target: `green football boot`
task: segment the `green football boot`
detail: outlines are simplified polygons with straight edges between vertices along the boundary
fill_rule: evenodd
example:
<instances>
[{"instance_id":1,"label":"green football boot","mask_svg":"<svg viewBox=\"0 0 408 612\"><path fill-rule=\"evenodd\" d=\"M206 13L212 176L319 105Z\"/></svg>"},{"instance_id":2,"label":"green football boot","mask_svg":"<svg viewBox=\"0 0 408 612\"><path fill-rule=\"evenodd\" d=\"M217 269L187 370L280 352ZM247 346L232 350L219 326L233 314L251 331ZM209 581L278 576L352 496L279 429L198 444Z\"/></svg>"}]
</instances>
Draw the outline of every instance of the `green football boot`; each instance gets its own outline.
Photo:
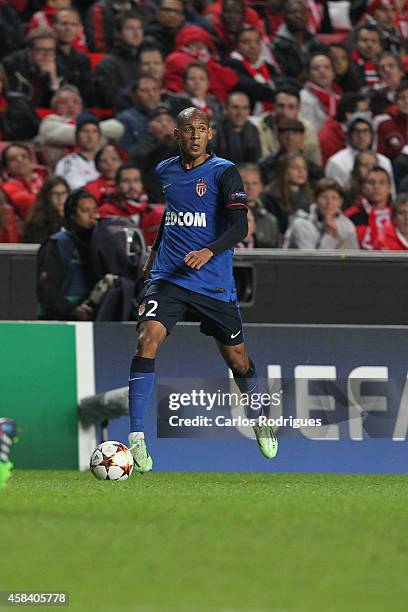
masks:
<instances>
[{"instance_id":1,"label":"green football boot","mask_svg":"<svg viewBox=\"0 0 408 612\"><path fill-rule=\"evenodd\" d=\"M16 435L17 433L17 428L15 423L11 419L1 418L0 421L0 489L4 488L12 473L13 465L9 458L10 451L13 443L17 441Z\"/></svg>"},{"instance_id":2,"label":"green football boot","mask_svg":"<svg viewBox=\"0 0 408 612\"><path fill-rule=\"evenodd\" d=\"M278 441L272 427L267 425L255 425L253 428L257 439L258 445L262 454L268 459L273 459L277 455L278 449Z\"/></svg>"},{"instance_id":3,"label":"green football boot","mask_svg":"<svg viewBox=\"0 0 408 612\"><path fill-rule=\"evenodd\" d=\"M153 462L151 457L148 452L144 438L139 432L131 432L129 435L129 447L134 459L134 469L140 473L144 473L152 470Z\"/></svg>"},{"instance_id":4,"label":"green football boot","mask_svg":"<svg viewBox=\"0 0 408 612\"><path fill-rule=\"evenodd\" d=\"M6 462L0 462L0 490L5 487L5 486L11 475L13 467L13 463L10 461Z\"/></svg>"}]
</instances>

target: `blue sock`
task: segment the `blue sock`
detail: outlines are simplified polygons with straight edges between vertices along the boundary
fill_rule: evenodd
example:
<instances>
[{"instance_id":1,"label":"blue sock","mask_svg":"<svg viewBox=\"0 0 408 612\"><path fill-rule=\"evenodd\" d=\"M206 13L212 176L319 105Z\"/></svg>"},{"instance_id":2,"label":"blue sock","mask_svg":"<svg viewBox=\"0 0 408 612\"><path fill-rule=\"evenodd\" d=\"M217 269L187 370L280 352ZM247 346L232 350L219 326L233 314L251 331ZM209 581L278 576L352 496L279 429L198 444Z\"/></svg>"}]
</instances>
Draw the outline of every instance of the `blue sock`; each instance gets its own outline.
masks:
<instances>
[{"instance_id":1,"label":"blue sock","mask_svg":"<svg viewBox=\"0 0 408 612\"><path fill-rule=\"evenodd\" d=\"M144 432L144 419L153 389L155 378L155 360L153 359L135 356L132 361L130 370L129 383L129 400L130 432Z\"/></svg>"},{"instance_id":2,"label":"blue sock","mask_svg":"<svg viewBox=\"0 0 408 612\"><path fill-rule=\"evenodd\" d=\"M241 393L245 393L250 397L254 394L259 394L258 378L255 366L253 362L249 360L250 367L245 374L234 374L234 379ZM262 407L255 409L251 408L251 401L249 405L245 405L245 413L248 418L258 418L262 413Z\"/></svg>"}]
</instances>

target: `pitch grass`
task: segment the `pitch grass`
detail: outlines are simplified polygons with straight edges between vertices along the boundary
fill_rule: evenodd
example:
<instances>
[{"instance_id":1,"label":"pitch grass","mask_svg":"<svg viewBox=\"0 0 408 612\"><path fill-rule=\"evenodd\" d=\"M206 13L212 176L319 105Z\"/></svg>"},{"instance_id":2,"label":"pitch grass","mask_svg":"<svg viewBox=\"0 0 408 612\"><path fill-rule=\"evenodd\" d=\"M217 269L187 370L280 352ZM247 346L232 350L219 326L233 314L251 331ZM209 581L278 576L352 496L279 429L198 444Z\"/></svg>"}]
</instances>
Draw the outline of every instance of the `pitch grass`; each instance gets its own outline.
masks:
<instances>
[{"instance_id":1,"label":"pitch grass","mask_svg":"<svg viewBox=\"0 0 408 612\"><path fill-rule=\"evenodd\" d=\"M89 473L32 471L16 471L8 487L0 493L0 590L69 591L71 600L68 610L101 611L264 611L370 611L408 610L408 562L408 479L404 476L351 475L221 474L154 473L117 483L96 481Z\"/></svg>"}]
</instances>

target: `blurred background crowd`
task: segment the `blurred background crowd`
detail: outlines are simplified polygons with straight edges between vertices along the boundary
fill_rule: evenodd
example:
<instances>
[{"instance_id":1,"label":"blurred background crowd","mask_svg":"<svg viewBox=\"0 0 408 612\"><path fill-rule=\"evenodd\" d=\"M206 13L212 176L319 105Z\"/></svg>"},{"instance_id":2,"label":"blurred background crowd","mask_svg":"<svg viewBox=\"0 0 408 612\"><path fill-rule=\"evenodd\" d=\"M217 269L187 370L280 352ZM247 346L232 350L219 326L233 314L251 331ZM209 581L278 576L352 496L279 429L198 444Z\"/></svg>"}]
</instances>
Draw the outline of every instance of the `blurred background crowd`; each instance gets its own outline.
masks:
<instances>
[{"instance_id":1,"label":"blurred background crowd","mask_svg":"<svg viewBox=\"0 0 408 612\"><path fill-rule=\"evenodd\" d=\"M93 318L82 299L106 273L116 273L117 254L101 264L103 231L115 237L114 227L138 228L138 245L125 248L143 260L143 249L153 243L164 208L163 194L154 167L162 160L178 153L173 134L177 113L191 105L208 112L214 132L211 151L238 164L249 202L249 234L237 248L408 250L408 2L404 0L215 0L78 0L0 0L0 243L40 243L39 294L44 318ZM82 280L69 268L75 255L81 264ZM95 226L101 235L95 240Z\"/></svg>"}]
</instances>

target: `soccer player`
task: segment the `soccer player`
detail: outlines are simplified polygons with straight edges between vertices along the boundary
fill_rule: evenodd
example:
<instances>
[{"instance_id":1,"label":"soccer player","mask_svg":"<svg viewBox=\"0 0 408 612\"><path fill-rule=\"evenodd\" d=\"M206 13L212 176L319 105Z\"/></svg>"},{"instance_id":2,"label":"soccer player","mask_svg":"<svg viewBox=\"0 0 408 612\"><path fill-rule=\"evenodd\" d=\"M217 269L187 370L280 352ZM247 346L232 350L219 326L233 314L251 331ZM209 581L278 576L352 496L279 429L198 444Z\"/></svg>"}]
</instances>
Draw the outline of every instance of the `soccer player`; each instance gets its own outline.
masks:
<instances>
[{"instance_id":1,"label":"soccer player","mask_svg":"<svg viewBox=\"0 0 408 612\"><path fill-rule=\"evenodd\" d=\"M16 438L17 428L14 422L10 419L4 418L0 418L0 490L2 489L10 478L13 465L9 459L11 447Z\"/></svg>"},{"instance_id":2,"label":"soccer player","mask_svg":"<svg viewBox=\"0 0 408 612\"><path fill-rule=\"evenodd\" d=\"M219 351L230 369L241 392L250 395L258 389L255 367L246 352L233 274L233 247L247 236L247 213L246 196L238 170L232 162L207 153L207 146L213 135L206 112L190 107L179 113L174 134L180 148L180 155L161 161L156 169L162 183L166 204L166 208L157 237L145 266L145 273L149 280L149 287L139 309L137 350L131 364L129 380L130 444L137 472L146 472L152 469L153 463L144 439L144 418L155 380L155 358L160 345L189 306L199 313L201 321L201 332L215 338ZM254 429L261 452L270 459L276 456L278 443L271 427L256 425ZM247 416L259 416L259 410L255 415L248 407Z\"/></svg>"}]
</instances>

